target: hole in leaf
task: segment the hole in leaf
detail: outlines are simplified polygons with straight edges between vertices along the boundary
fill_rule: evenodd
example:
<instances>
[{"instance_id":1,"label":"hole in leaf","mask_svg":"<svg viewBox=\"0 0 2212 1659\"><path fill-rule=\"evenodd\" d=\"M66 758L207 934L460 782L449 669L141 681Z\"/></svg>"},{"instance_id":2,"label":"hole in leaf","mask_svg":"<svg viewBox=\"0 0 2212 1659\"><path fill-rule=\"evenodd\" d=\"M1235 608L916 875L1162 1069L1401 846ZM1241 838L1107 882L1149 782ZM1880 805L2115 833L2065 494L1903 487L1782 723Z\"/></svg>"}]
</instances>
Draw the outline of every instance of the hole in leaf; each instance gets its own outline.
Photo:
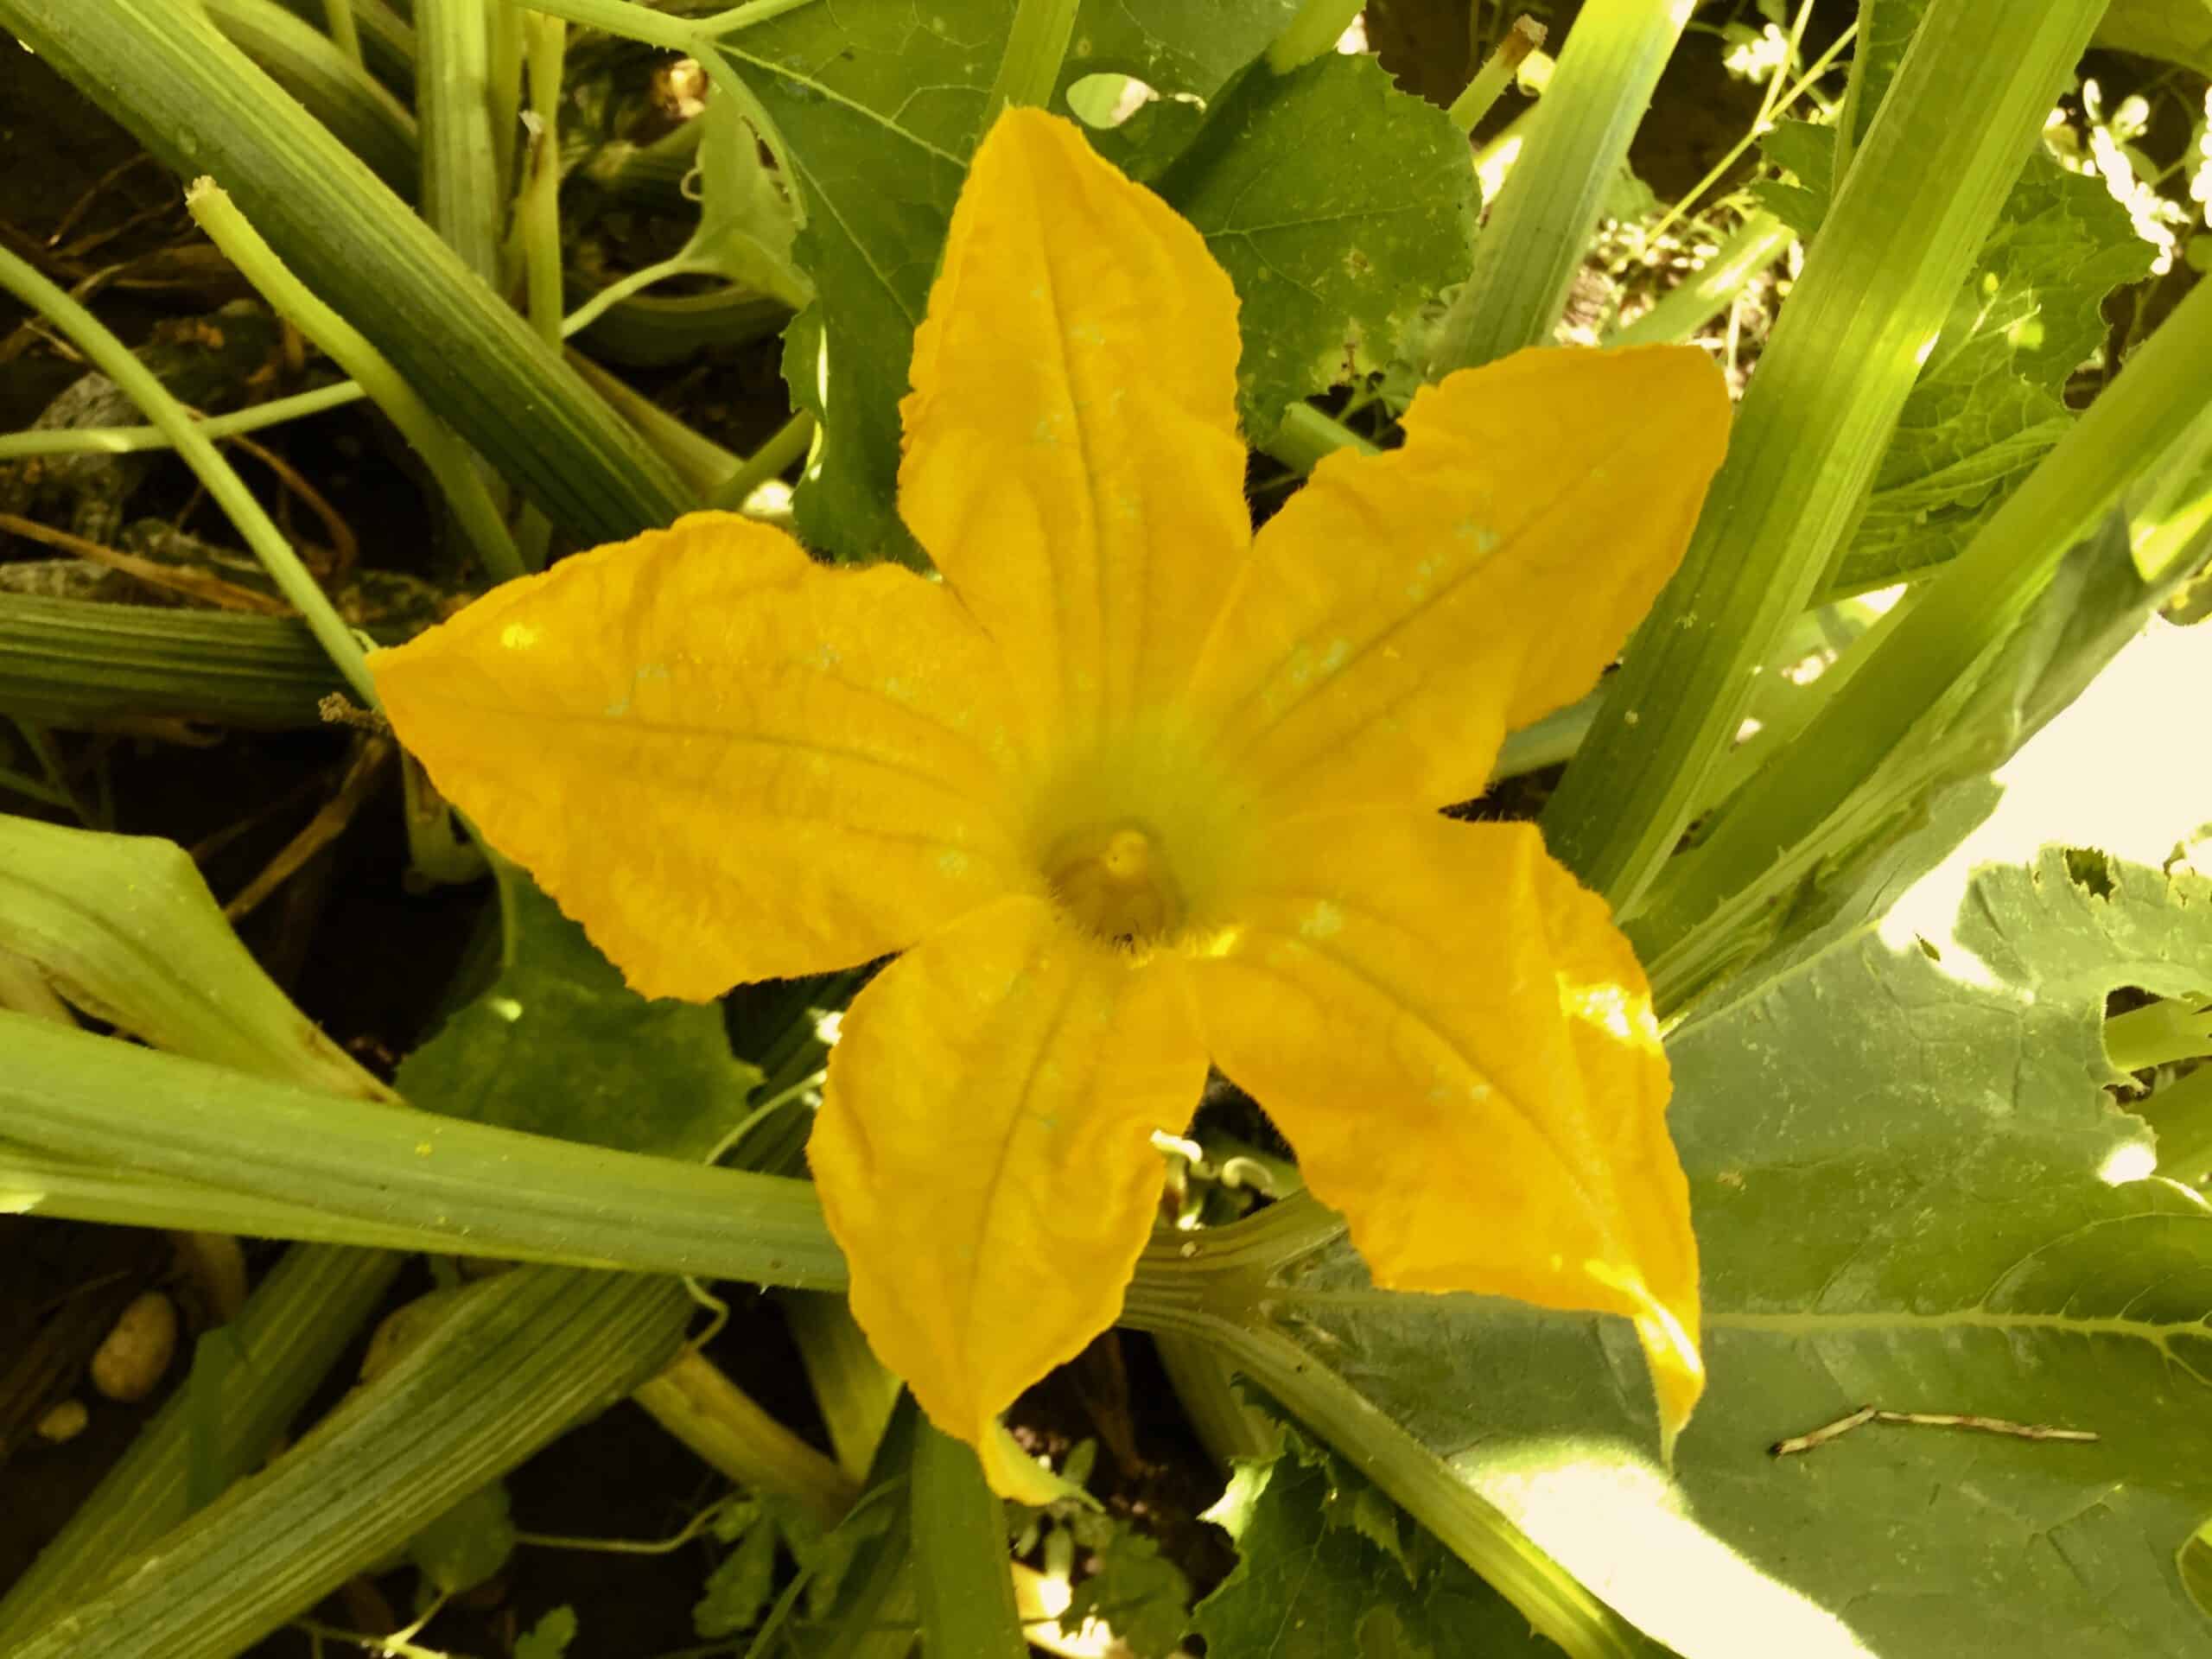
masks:
<instances>
[{"instance_id":1,"label":"hole in leaf","mask_svg":"<svg viewBox=\"0 0 2212 1659\"><path fill-rule=\"evenodd\" d=\"M1123 124L1146 104L1160 96L1154 89L1145 83L1122 73L1103 72L1083 76L1070 85L1065 94L1069 108L1084 124L1096 130L1111 130Z\"/></svg>"},{"instance_id":2,"label":"hole in leaf","mask_svg":"<svg viewBox=\"0 0 2212 1659\"><path fill-rule=\"evenodd\" d=\"M2099 898L2110 899L2114 888L2110 861L2102 852L2088 849L2068 849L2063 855L2069 878L2078 887Z\"/></svg>"}]
</instances>

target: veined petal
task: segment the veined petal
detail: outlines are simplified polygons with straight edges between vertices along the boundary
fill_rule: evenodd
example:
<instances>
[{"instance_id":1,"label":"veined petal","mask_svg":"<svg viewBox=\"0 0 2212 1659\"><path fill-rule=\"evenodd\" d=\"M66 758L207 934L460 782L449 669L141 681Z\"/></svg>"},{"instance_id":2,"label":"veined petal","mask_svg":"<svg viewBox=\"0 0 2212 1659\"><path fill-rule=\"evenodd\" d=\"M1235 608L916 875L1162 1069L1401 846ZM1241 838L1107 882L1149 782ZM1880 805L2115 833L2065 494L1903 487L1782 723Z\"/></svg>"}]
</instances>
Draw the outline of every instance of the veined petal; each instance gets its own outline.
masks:
<instances>
[{"instance_id":1,"label":"veined petal","mask_svg":"<svg viewBox=\"0 0 2212 1659\"><path fill-rule=\"evenodd\" d=\"M1033 1471L1001 1455L991 1424L1021 1391L1112 1325L1156 1211L1166 1169L1150 1135L1182 1130L1195 1108L1207 1073L1177 959L1139 963L1076 934L1042 901L1013 898L974 913L899 959L855 999L831 1055L826 1094L808 1152L828 1221L851 1267L851 1309L880 1357L905 1380L935 1424L978 1448L995 1489L1034 1501Z\"/></svg>"},{"instance_id":2,"label":"veined petal","mask_svg":"<svg viewBox=\"0 0 2212 1659\"><path fill-rule=\"evenodd\" d=\"M1002 115L975 153L913 353L899 505L914 535L1002 650L1020 698L1043 730L1094 734L1134 708L1179 691L1249 543L1236 410L1236 296L1195 228L1096 155L1072 124L1020 107Z\"/></svg>"},{"instance_id":3,"label":"veined petal","mask_svg":"<svg viewBox=\"0 0 2212 1659\"><path fill-rule=\"evenodd\" d=\"M1315 1196L1344 1213L1376 1283L1391 1287L1503 1294L1546 1306L1626 1314L1643 1337L1669 1442L1701 1389L1697 1262L1686 1179L1664 1125L1669 1080L1641 970L1603 903L1548 857L1533 825L1460 823L1424 813L1383 810L1307 817L1282 824L1255 855L1240 906L1246 925L1193 962L1193 980L1209 1052L1228 1075L1255 1096L1292 1141Z\"/></svg>"},{"instance_id":4,"label":"veined petal","mask_svg":"<svg viewBox=\"0 0 2212 1659\"><path fill-rule=\"evenodd\" d=\"M1504 734L1590 690L1680 561L1726 443L1730 410L1723 377L1700 350L1662 346L1611 352L1538 348L1449 378L1416 396L1406 416L1404 447L1376 455L1333 454L1259 535L1246 572L1203 657L1194 702L1220 727L1222 748L1264 794L1332 806L1446 804L1480 792Z\"/></svg>"},{"instance_id":5,"label":"veined petal","mask_svg":"<svg viewBox=\"0 0 2212 1659\"><path fill-rule=\"evenodd\" d=\"M564 560L546 574L505 584L409 645L369 658L380 695L402 740L496 848L524 865L642 994L706 999L739 982L847 967L892 950L1024 880L1008 831L1007 741L991 645L943 587L900 569L828 569L779 531L730 514L701 513L628 542Z\"/></svg>"}]
</instances>

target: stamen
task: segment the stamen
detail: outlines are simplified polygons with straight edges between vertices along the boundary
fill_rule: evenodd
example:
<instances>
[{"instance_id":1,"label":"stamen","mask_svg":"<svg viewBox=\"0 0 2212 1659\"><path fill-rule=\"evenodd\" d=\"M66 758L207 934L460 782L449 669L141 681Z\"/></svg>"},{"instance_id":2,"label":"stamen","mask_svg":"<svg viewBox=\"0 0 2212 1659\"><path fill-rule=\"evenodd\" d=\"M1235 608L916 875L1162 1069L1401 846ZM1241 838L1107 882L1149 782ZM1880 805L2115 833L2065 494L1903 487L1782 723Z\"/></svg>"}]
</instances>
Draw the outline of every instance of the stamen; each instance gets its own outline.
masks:
<instances>
[{"instance_id":1,"label":"stamen","mask_svg":"<svg viewBox=\"0 0 2212 1659\"><path fill-rule=\"evenodd\" d=\"M1074 920L1101 939L1132 948L1151 943L1181 924L1183 908L1180 895L1150 832L1133 825L1090 829L1065 838L1046 865L1054 895Z\"/></svg>"}]
</instances>

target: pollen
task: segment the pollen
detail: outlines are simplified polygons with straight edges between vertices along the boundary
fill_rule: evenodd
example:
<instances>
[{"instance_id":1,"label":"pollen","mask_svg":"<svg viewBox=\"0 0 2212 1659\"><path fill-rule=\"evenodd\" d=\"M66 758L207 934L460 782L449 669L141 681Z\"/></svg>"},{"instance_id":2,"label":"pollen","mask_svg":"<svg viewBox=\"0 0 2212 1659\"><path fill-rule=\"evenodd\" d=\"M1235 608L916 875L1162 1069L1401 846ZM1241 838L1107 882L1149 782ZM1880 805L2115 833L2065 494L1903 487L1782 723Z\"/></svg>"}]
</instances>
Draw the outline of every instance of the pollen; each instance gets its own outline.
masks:
<instances>
[{"instance_id":1,"label":"pollen","mask_svg":"<svg viewBox=\"0 0 2212 1659\"><path fill-rule=\"evenodd\" d=\"M1150 944L1178 929L1185 915L1182 898L1153 832L1140 825L1124 824L1090 828L1065 838L1046 861L1046 875L1055 899L1069 916L1101 941L1131 948Z\"/></svg>"}]
</instances>

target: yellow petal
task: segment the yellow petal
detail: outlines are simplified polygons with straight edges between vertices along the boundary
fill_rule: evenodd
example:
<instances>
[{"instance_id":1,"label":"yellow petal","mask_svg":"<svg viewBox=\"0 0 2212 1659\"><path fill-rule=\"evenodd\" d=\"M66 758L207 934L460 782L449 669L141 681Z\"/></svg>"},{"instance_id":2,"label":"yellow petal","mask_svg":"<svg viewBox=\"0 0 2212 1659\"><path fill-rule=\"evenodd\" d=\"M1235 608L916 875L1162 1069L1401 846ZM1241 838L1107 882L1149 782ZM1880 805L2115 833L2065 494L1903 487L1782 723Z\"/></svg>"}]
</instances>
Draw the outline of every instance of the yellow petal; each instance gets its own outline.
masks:
<instances>
[{"instance_id":1,"label":"yellow petal","mask_svg":"<svg viewBox=\"0 0 2212 1659\"><path fill-rule=\"evenodd\" d=\"M1193 959L1193 979L1209 1052L1229 1076L1255 1096L1290 1139L1315 1195L1344 1214L1376 1283L1397 1288L1497 1294L1554 1308L1618 1313L1637 1321L1670 1441L1701 1388L1697 1262L1686 1180L1664 1124L1669 1083L1641 969L1604 905L1548 855L1533 825L1460 823L1427 814L1386 810L1313 817L1280 825L1255 854L1239 907L1246 925Z\"/></svg>"},{"instance_id":2,"label":"yellow petal","mask_svg":"<svg viewBox=\"0 0 2212 1659\"><path fill-rule=\"evenodd\" d=\"M1195 1107L1207 1072L1176 959L1145 964L1081 938L1040 901L1016 897L971 915L898 960L855 999L831 1055L826 1096L808 1151L830 1226L851 1266L851 1309L880 1358L906 1381L936 1426L979 1449L995 1488L1013 1497L1028 1489L1013 1459L997 1455L992 1421L1030 1385L1112 1324L1156 1210L1166 1170L1151 1134L1181 1131Z\"/></svg>"},{"instance_id":3,"label":"yellow petal","mask_svg":"<svg viewBox=\"0 0 2212 1659\"><path fill-rule=\"evenodd\" d=\"M664 530L563 561L547 574L506 584L404 647L372 654L369 664L400 738L494 846L525 866L642 994L702 999L743 981L846 967L900 947L1021 880L1005 819L1007 744L990 645L941 586L898 569L826 569L780 531L729 514L695 514Z\"/></svg>"},{"instance_id":4,"label":"yellow petal","mask_svg":"<svg viewBox=\"0 0 2212 1659\"><path fill-rule=\"evenodd\" d=\"M1341 805L1441 805L1479 793L1504 734L1588 691L1678 563L1726 444L1729 412L1724 378L1701 350L1665 346L1617 351L1535 349L1453 376L1417 395L1406 416L1404 447L1379 455L1332 454L1263 531L1198 671L1198 708L1222 727L1221 747L1262 792Z\"/></svg>"},{"instance_id":5,"label":"yellow petal","mask_svg":"<svg viewBox=\"0 0 2212 1659\"><path fill-rule=\"evenodd\" d=\"M912 359L899 505L918 539L1003 651L1023 704L1046 729L1093 734L1137 705L1179 692L1250 541L1235 406L1236 297L1197 231L1096 156L1074 125L1033 109L1004 113L974 155Z\"/></svg>"}]
</instances>

